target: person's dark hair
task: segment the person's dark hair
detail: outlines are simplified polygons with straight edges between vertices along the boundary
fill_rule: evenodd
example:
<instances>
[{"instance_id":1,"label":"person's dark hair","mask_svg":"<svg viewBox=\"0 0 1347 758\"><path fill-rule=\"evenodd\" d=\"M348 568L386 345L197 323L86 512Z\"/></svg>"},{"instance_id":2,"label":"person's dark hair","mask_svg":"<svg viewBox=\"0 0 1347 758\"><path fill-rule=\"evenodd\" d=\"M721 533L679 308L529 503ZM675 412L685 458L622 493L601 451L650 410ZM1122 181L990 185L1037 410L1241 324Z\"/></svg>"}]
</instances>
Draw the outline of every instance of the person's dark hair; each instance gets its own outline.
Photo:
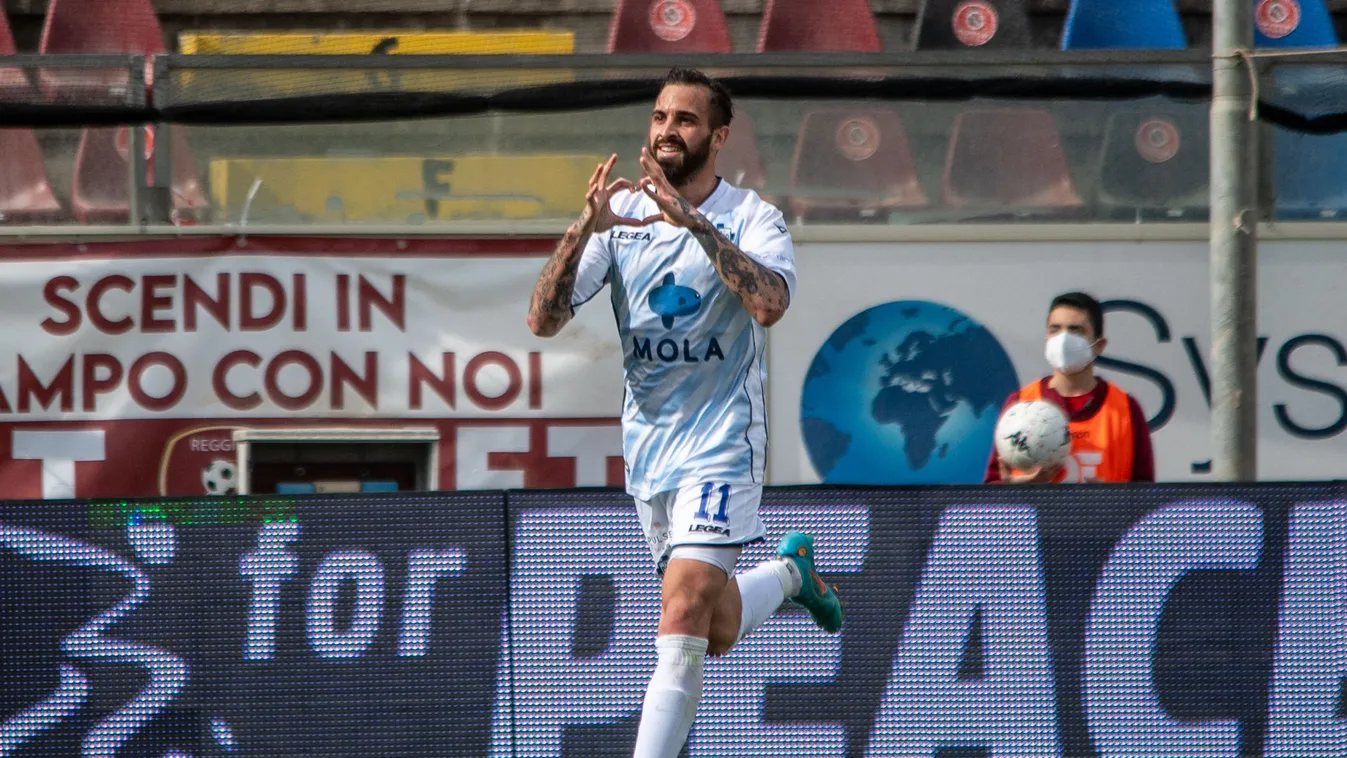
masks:
<instances>
[{"instance_id":1,"label":"person's dark hair","mask_svg":"<svg viewBox=\"0 0 1347 758\"><path fill-rule=\"evenodd\" d=\"M1068 307L1080 310L1086 313L1090 323L1096 339L1103 336L1104 322L1102 306L1096 299L1088 294L1081 292L1070 292L1058 296L1054 298L1049 308L1049 313L1059 307Z\"/></svg>"},{"instance_id":2,"label":"person's dark hair","mask_svg":"<svg viewBox=\"0 0 1347 758\"><path fill-rule=\"evenodd\" d=\"M733 106L730 92L722 83L698 70L684 67L675 67L668 72L662 82L661 89L670 85L691 85L708 88L710 95L710 127L714 129L729 125L733 117Z\"/></svg>"}]
</instances>

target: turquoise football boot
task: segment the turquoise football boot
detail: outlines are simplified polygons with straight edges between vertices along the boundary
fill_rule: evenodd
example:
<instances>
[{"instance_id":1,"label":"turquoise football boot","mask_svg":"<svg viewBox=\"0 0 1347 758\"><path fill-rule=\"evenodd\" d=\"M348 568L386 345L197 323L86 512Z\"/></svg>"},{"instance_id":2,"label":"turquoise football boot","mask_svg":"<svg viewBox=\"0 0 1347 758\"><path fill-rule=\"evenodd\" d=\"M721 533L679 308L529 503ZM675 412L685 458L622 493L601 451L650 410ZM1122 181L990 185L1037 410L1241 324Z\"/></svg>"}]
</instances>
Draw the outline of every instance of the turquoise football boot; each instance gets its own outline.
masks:
<instances>
[{"instance_id":1,"label":"turquoise football boot","mask_svg":"<svg viewBox=\"0 0 1347 758\"><path fill-rule=\"evenodd\" d=\"M802 578L802 590L790 600L807 610L816 624L829 633L837 633L843 625L843 609L835 588L825 584L815 569L813 557L813 537L793 530L783 537L776 550L778 556L794 562Z\"/></svg>"}]
</instances>

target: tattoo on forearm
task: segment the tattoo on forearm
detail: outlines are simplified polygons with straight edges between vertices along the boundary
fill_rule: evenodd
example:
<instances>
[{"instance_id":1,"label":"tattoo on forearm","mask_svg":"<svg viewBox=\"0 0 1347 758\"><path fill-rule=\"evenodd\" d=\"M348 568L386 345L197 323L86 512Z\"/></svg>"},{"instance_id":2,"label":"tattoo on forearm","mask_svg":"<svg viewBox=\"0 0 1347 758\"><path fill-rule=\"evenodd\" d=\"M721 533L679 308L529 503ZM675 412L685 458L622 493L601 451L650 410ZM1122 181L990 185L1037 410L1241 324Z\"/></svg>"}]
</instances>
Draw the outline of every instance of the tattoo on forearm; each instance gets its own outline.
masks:
<instances>
[{"instance_id":1,"label":"tattoo on forearm","mask_svg":"<svg viewBox=\"0 0 1347 758\"><path fill-rule=\"evenodd\" d=\"M741 251L714 227L712 223L699 212L684 198L678 196L677 200L682 211L695 220L689 231L707 253L714 266L728 287L739 296L745 307L783 312L787 304L788 293L784 282L780 276Z\"/></svg>"},{"instance_id":2,"label":"tattoo on forearm","mask_svg":"<svg viewBox=\"0 0 1347 758\"><path fill-rule=\"evenodd\" d=\"M590 235L581 231L579 223L568 229L554 253L545 264L533 291L530 306L530 316L550 330L559 327L569 316L582 250Z\"/></svg>"}]
</instances>

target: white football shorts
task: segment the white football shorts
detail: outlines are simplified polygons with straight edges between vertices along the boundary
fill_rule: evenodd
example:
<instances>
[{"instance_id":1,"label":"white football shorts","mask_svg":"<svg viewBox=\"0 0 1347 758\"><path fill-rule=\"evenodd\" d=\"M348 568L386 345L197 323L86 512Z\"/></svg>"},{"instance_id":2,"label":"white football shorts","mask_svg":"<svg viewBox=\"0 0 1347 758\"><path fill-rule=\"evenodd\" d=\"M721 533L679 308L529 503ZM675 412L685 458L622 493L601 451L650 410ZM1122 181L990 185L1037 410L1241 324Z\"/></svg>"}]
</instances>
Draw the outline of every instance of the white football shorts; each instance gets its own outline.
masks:
<instances>
[{"instance_id":1,"label":"white football shorts","mask_svg":"<svg viewBox=\"0 0 1347 758\"><path fill-rule=\"evenodd\" d=\"M763 489L761 485L708 482L657 494L650 501L635 500L638 515L659 574L662 575L674 547L685 545L710 546L740 546L764 540L766 531L759 512Z\"/></svg>"}]
</instances>

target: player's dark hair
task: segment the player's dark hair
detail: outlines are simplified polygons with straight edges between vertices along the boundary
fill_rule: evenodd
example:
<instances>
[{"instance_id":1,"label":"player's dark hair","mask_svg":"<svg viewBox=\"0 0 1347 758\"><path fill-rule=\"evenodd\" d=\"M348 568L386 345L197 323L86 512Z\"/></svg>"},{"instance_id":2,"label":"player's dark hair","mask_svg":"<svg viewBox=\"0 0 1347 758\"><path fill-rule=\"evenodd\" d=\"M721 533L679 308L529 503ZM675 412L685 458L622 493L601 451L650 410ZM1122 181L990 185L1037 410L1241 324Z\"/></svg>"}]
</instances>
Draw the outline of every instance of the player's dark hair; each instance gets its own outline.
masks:
<instances>
[{"instance_id":1,"label":"player's dark hair","mask_svg":"<svg viewBox=\"0 0 1347 758\"><path fill-rule=\"evenodd\" d=\"M706 87L710 94L710 127L714 129L729 125L733 117L733 106L730 92L724 84L696 69L683 67L675 67L668 72L662 81L661 90L670 85L688 85Z\"/></svg>"},{"instance_id":2,"label":"player's dark hair","mask_svg":"<svg viewBox=\"0 0 1347 758\"><path fill-rule=\"evenodd\" d=\"M1090 323L1096 339L1103 336L1104 323L1103 312L1100 302L1088 294L1081 292L1070 292L1058 296L1054 298L1049 308L1049 313L1059 307L1068 307L1080 310L1086 313Z\"/></svg>"}]
</instances>

